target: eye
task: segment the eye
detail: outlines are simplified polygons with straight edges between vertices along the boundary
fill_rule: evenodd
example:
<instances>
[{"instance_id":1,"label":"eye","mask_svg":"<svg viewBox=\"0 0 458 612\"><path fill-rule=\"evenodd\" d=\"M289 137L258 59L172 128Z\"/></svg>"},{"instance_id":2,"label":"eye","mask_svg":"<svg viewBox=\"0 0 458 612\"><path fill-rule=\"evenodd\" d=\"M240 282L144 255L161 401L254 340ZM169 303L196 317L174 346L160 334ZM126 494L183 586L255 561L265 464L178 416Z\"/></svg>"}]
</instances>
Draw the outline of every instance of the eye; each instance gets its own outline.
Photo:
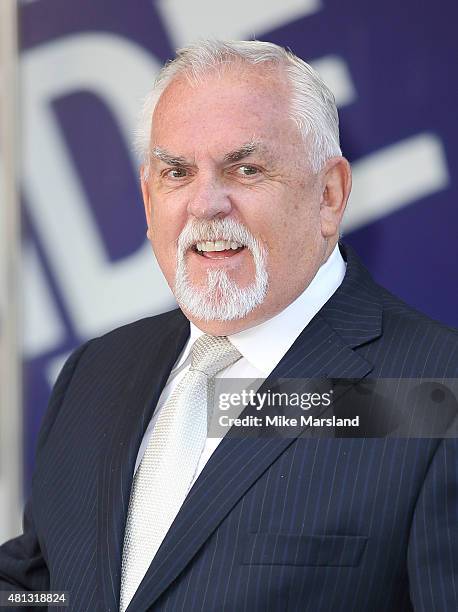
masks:
<instances>
[{"instance_id":1,"label":"eye","mask_svg":"<svg viewBox=\"0 0 458 612\"><path fill-rule=\"evenodd\" d=\"M184 178L188 176L188 172L186 168L182 167L175 167L167 169L163 172L163 176L166 178L177 179Z\"/></svg>"},{"instance_id":2,"label":"eye","mask_svg":"<svg viewBox=\"0 0 458 612\"><path fill-rule=\"evenodd\" d=\"M255 175L259 173L259 169L254 166L250 165L242 165L237 168L237 172L243 176L251 176Z\"/></svg>"}]
</instances>

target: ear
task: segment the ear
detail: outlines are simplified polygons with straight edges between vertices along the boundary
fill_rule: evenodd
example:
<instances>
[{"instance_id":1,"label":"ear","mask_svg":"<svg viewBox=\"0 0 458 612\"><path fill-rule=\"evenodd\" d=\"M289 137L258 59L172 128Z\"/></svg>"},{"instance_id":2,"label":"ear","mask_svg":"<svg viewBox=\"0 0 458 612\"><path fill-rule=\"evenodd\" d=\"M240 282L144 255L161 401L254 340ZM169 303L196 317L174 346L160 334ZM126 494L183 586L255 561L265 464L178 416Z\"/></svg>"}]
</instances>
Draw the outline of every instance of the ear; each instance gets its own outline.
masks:
<instances>
[{"instance_id":1,"label":"ear","mask_svg":"<svg viewBox=\"0 0 458 612\"><path fill-rule=\"evenodd\" d=\"M140 175L141 189L143 200L144 206L147 225L147 236L151 241L152 212L151 201L149 186L148 181L145 175L145 168L143 164L140 169Z\"/></svg>"},{"instance_id":2,"label":"ear","mask_svg":"<svg viewBox=\"0 0 458 612\"><path fill-rule=\"evenodd\" d=\"M338 235L340 225L351 189L352 181L350 163L343 157L340 156L329 159L326 163L322 171L322 191L320 205L320 210L321 228L322 236L326 238L331 238Z\"/></svg>"}]
</instances>

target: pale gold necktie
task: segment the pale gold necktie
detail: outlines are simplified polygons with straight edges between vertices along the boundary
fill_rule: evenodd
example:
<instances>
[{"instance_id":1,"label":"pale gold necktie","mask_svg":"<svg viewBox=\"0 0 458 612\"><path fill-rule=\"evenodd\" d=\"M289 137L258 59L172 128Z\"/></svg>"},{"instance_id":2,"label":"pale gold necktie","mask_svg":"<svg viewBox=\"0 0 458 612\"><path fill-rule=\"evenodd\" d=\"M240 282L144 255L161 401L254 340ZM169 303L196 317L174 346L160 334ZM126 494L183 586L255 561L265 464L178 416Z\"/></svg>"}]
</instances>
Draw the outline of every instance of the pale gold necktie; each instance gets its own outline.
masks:
<instances>
[{"instance_id":1,"label":"pale gold necktie","mask_svg":"<svg viewBox=\"0 0 458 612\"><path fill-rule=\"evenodd\" d=\"M196 340L192 348L191 366L161 410L141 462L134 477L129 504L124 540L121 577L120 611L124 612L138 587L186 497L196 472L207 434L207 398L209 381L220 371L237 361L242 356L226 337L204 335Z\"/></svg>"}]
</instances>

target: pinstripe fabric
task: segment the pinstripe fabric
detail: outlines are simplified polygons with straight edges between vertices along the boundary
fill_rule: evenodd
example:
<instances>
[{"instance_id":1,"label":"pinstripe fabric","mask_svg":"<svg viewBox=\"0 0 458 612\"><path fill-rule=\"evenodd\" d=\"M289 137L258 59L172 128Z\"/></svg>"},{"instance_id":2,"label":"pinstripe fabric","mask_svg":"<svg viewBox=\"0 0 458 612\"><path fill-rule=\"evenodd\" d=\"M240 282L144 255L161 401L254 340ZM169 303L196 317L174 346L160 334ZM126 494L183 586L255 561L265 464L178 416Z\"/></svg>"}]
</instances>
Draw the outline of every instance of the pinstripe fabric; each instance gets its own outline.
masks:
<instances>
[{"instance_id":1,"label":"pinstripe fabric","mask_svg":"<svg viewBox=\"0 0 458 612\"><path fill-rule=\"evenodd\" d=\"M155 611L168 612L317 611L456 611L457 603L458 448L456 440L317 438L307 432L298 439L224 438L198 478L129 606L128 612ZM118 329L81 347L69 360L56 385L40 435L31 503L27 506L25 534L0 548L0 589L13 585L24 588L70 590L73 610L115 612L118 606L123 533L136 454L161 390L189 332L187 322L178 310ZM339 289L303 332L269 378L283 378L458 377L458 334L414 311L374 283L351 251L347 249L347 276Z\"/></svg>"}]
</instances>

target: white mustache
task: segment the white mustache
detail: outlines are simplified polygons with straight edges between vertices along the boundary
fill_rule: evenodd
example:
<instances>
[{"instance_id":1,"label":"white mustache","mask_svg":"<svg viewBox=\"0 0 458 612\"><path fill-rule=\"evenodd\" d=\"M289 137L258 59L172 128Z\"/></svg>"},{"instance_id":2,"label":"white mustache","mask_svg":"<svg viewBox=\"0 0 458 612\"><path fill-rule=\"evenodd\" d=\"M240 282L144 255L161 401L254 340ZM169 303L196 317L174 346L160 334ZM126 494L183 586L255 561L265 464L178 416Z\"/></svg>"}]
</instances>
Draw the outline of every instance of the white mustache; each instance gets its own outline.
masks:
<instances>
[{"instance_id":1,"label":"white mustache","mask_svg":"<svg viewBox=\"0 0 458 612\"><path fill-rule=\"evenodd\" d=\"M225 240L237 243L247 247L251 250L262 250L263 248L261 244L244 225L231 218L222 218L224 219L204 220L191 219L183 229L179 236L177 244L178 248L178 253L182 254L197 243L207 241Z\"/></svg>"}]
</instances>

